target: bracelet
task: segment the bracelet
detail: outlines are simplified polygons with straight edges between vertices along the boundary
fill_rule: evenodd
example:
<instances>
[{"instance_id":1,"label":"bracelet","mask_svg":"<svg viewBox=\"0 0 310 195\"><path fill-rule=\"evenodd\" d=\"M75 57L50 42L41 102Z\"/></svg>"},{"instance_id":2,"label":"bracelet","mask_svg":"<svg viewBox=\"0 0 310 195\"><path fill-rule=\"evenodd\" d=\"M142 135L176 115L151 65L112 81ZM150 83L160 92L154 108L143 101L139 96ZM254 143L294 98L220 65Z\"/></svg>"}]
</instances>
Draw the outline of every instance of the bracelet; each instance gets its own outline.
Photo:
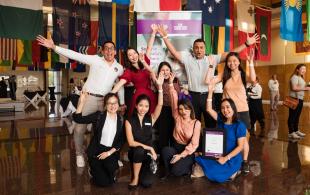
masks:
<instances>
[{"instance_id":1,"label":"bracelet","mask_svg":"<svg viewBox=\"0 0 310 195\"><path fill-rule=\"evenodd\" d=\"M254 67L254 63L250 63L249 66L250 67Z\"/></svg>"},{"instance_id":2,"label":"bracelet","mask_svg":"<svg viewBox=\"0 0 310 195\"><path fill-rule=\"evenodd\" d=\"M207 99L207 102L212 102L212 99Z\"/></svg>"},{"instance_id":3,"label":"bracelet","mask_svg":"<svg viewBox=\"0 0 310 195\"><path fill-rule=\"evenodd\" d=\"M246 47L249 47L250 46L247 42L246 40L245 43L244 43Z\"/></svg>"},{"instance_id":4,"label":"bracelet","mask_svg":"<svg viewBox=\"0 0 310 195\"><path fill-rule=\"evenodd\" d=\"M167 39L168 37L168 35L162 37L163 39Z\"/></svg>"},{"instance_id":5,"label":"bracelet","mask_svg":"<svg viewBox=\"0 0 310 195\"><path fill-rule=\"evenodd\" d=\"M163 93L163 90L161 89L157 91L160 93Z\"/></svg>"},{"instance_id":6,"label":"bracelet","mask_svg":"<svg viewBox=\"0 0 310 195\"><path fill-rule=\"evenodd\" d=\"M226 156L229 161L231 159L229 155Z\"/></svg>"}]
</instances>

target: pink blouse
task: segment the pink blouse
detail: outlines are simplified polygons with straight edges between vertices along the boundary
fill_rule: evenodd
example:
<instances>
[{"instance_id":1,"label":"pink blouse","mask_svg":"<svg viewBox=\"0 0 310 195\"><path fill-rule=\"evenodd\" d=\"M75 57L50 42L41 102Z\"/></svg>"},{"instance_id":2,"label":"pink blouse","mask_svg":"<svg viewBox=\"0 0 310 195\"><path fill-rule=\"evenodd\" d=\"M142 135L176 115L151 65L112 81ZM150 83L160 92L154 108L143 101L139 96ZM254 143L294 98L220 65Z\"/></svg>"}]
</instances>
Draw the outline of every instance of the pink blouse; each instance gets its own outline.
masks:
<instances>
[{"instance_id":1,"label":"pink blouse","mask_svg":"<svg viewBox=\"0 0 310 195\"><path fill-rule=\"evenodd\" d=\"M175 127L173 132L173 136L177 143L181 144L186 145L185 149L181 154L182 156L186 156L191 154L195 152L198 147L199 143L200 134L201 128L201 122L195 119L190 121L191 122L184 121L184 119L179 115L178 110L178 98L176 90L175 90L173 85L169 85L169 91L171 100L172 114L175 120Z\"/></svg>"}]
</instances>

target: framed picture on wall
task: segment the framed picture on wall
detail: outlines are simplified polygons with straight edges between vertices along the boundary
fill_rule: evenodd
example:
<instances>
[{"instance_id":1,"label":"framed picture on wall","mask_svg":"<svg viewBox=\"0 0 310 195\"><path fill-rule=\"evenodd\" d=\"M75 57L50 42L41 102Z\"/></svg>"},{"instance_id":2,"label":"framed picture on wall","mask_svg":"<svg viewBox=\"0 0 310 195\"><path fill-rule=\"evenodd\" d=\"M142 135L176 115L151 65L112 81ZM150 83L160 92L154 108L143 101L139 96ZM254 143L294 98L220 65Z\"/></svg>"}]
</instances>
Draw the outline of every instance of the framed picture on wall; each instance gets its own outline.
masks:
<instances>
[{"instance_id":1,"label":"framed picture on wall","mask_svg":"<svg viewBox=\"0 0 310 195\"><path fill-rule=\"evenodd\" d=\"M295 53L298 54L310 54L310 41L309 41L305 39L303 42L296 42L295 45Z\"/></svg>"}]
</instances>

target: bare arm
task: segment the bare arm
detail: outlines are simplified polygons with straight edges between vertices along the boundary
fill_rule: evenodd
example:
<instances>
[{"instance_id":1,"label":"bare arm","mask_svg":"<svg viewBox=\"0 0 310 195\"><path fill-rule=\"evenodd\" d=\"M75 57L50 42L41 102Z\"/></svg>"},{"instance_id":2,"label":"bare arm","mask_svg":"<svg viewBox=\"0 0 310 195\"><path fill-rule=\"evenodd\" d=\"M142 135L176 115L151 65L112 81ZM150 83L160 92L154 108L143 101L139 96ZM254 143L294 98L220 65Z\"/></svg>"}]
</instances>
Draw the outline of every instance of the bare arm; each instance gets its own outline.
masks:
<instances>
[{"instance_id":1,"label":"bare arm","mask_svg":"<svg viewBox=\"0 0 310 195\"><path fill-rule=\"evenodd\" d=\"M152 33L150 37L147 45L146 54L147 57L150 58L151 51L153 46L154 42L158 27L156 24L152 24L151 27L152 29Z\"/></svg>"},{"instance_id":2,"label":"bare arm","mask_svg":"<svg viewBox=\"0 0 310 195\"><path fill-rule=\"evenodd\" d=\"M208 58L210 65L207 71L205 79L205 83L208 84L212 82L217 83L221 81L222 79L222 74L217 75L219 76L214 77L214 70L216 63L214 57L210 55L209 57L208 55Z\"/></svg>"},{"instance_id":3,"label":"bare arm","mask_svg":"<svg viewBox=\"0 0 310 195\"><path fill-rule=\"evenodd\" d=\"M159 33L162 37L165 43L165 44L170 52L179 62L182 62L181 55L175 48L170 41L169 41L167 32L164 26L163 25L159 25L158 30ZM179 63L181 64L183 63Z\"/></svg>"},{"instance_id":4,"label":"bare arm","mask_svg":"<svg viewBox=\"0 0 310 195\"><path fill-rule=\"evenodd\" d=\"M163 104L163 91L162 86L164 81L164 77L162 73L161 73L158 78L156 82L158 86L158 102L153 114L152 115L152 124L154 124L158 118L161 112Z\"/></svg>"},{"instance_id":5,"label":"bare arm","mask_svg":"<svg viewBox=\"0 0 310 195\"><path fill-rule=\"evenodd\" d=\"M153 82L156 82L156 74L153 70L149 65L149 64L146 63L144 54L142 53L139 54L139 59L141 63L142 63L144 67L150 74L151 78Z\"/></svg>"},{"instance_id":6,"label":"bare arm","mask_svg":"<svg viewBox=\"0 0 310 195\"><path fill-rule=\"evenodd\" d=\"M173 84L173 81L175 77L175 74L174 73L170 73L169 80L169 94L171 103L172 115L174 118L178 117L178 96Z\"/></svg>"},{"instance_id":7,"label":"bare arm","mask_svg":"<svg viewBox=\"0 0 310 195\"><path fill-rule=\"evenodd\" d=\"M208 93L207 103L207 107L206 109L207 111L214 120L217 120L218 118L218 114L212 107L212 99L214 88L214 86L215 88L214 83L210 83L208 87L209 88Z\"/></svg>"},{"instance_id":8,"label":"bare arm","mask_svg":"<svg viewBox=\"0 0 310 195\"><path fill-rule=\"evenodd\" d=\"M220 164L224 164L233 157L240 153L243 149L245 140L247 138L243 137L239 137L241 138L238 138L237 145L238 143L237 147L228 154L226 156L222 157L219 158L218 161Z\"/></svg>"},{"instance_id":9,"label":"bare arm","mask_svg":"<svg viewBox=\"0 0 310 195\"><path fill-rule=\"evenodd\" d=\"M114 86L111 92L114 93L118 92L121 88L123 86L128 82L124 79L120 79L120 81L114 85Z\"/></svg>"},{"instance_id":10,"label":"bare arm","mask_svg":"<svg viewBox=\"0 0 310 195\"><path fill-rule=\"evenodd\" d=\"M251 48L250 53L249 57L248 55L247 58L246 65L249 66L250 75L249 76L250 82L252 83L256 81L256 74L254 66L254 48Z\"/></svg>"}]
</instances>

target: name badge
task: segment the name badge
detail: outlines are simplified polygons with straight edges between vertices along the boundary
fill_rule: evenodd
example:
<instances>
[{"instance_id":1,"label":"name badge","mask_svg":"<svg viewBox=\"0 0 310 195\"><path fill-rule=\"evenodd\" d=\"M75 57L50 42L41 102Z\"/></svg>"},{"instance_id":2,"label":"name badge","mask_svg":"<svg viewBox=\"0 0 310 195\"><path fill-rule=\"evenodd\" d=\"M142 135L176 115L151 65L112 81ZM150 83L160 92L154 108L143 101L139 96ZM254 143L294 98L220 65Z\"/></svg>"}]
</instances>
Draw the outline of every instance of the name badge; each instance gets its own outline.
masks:
<instances>
[{"instance_id":1,"label":"name badge","mask_svg":"<svg viewBox=\"0 0 310 195\"><path fill-rule=\"evenodd\" d=\"M146 126L151 126L151 123L145 123Z\"/></svg>"}]
</instances>

